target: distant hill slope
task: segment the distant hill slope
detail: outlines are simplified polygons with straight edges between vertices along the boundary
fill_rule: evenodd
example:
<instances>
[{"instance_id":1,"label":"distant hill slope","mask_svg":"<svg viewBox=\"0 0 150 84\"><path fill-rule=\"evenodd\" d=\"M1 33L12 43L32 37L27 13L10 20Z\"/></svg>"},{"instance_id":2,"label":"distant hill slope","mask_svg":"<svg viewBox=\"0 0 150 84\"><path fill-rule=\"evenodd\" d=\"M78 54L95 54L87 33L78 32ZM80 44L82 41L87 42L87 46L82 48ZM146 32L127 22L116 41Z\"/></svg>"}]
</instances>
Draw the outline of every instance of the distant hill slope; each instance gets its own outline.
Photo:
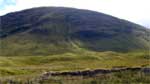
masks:
<instances>
[{"instance_id":1,"label":"distant hill slope","mask_svg":"<svg viewBox=\"0 0 150 84\"><path fill-rule=\"evenodd\" d=\"M15 55L13 56L26 55L42 55L59 54L67 52L75 52L73 51L83 49L83 50L100 51L112 51L123 52L139 50L146 50L150 49L150 30L143 27L139 25L123 20L101 13L93 11L77 9L72 8L56 7L42 7L38 8L35 8L21 11L7 14L8 15L0 16L1 21L0 28L0 41L1 51L0 55L3 56L8 56Z\"/></svg>"}]
</instances>

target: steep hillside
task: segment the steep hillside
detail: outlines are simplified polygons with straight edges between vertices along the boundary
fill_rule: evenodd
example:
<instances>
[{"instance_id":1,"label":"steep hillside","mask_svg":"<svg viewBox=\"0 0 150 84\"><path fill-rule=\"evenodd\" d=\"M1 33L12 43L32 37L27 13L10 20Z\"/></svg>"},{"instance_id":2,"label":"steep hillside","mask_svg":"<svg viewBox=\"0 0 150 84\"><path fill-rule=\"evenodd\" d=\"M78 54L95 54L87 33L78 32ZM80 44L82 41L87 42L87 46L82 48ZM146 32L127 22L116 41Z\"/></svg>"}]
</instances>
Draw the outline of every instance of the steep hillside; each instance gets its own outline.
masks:
<instances>
[{"instance_id":1,"label":"steep hillside","mask_svg":"<svg viewBox=\"0 0 150 84\"><path fill-rule=\"evenodd\" d=\"M108 51L125 52L139 50L146 50L150 49L150 30L143 27L139 25L123 20L101 13L93 11L77 9L72 8L54 7L43 7L39 8L35 8L21 11L7 14L8 15L0 16L1 21L0 28L0 40L1 44L0 45L1 49L0 56L31 56L42 55L61 54L67 52L74 52L82 50L99 51Z\"/></svg>"}]
</instances>

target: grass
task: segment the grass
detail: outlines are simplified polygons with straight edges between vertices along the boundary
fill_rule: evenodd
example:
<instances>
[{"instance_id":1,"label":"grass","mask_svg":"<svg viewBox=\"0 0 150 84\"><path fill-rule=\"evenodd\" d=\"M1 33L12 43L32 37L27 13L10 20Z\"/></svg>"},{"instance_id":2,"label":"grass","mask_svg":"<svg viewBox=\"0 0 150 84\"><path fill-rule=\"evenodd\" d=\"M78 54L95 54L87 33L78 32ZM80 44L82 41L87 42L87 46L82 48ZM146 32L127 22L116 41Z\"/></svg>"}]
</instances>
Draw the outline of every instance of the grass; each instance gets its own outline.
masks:
<instances>
[{"instance_id":1,"label":"grass","mask_svg":"<svg viewBox=\"0 0 150 84\"><path fill-rule=\"evenodd\" d=\"M136 52L124 53L110 52L112 51L104 52L95 52L85 51L81 51L77 53L67 53L59 55L44 56L22 56L4 57L0 57L0 76L4 76L21 75L25 74L27 75L32 73L33 74L38 74L42 73L46 71L69 71L82 70L91 69L106 68L111 69L109 68L122 67L147 67L150 65L149 62L149 52Z\"/></svg>"},{"instance_id":2,"label":"grass","mask_svg":"<svg viewBox=\"0 0 150 84\"><path fill-rule=\"evenodd\" d=\"M17 83L15 84L50 84L48 83L55 84L105 84L110 83L108 84L113 84L120 83L118 84L127 83L133 83L131 82L138 84L144 84L150 81L148 80L150 77L149 75L146 75L140 72L133 72L129 71L125 72L114 73L107 75L99 76L98 78L96 77L82 78L84 77L67 77L69 76L61 77L54 77L50 78L47 80L42 80L42 81L38 79L42 73L49 71L59 72L66 71L89 70L104 68L107 69L113 68L132 67L149 67L150 65L150 55L148 51L140 51L124 53L112 52L113 51L101 52L86 51L81 49L77 54L76 52L60 54L47 56L0 56L0 82L3 82L3 84L8 84L8 82L12 82L13 81ZM33 82L34 83L29 83L29 82ZM68 79L71 78L73 79ZM34 80L37 79L39 80Z\"/></svg>"}]
</instances>

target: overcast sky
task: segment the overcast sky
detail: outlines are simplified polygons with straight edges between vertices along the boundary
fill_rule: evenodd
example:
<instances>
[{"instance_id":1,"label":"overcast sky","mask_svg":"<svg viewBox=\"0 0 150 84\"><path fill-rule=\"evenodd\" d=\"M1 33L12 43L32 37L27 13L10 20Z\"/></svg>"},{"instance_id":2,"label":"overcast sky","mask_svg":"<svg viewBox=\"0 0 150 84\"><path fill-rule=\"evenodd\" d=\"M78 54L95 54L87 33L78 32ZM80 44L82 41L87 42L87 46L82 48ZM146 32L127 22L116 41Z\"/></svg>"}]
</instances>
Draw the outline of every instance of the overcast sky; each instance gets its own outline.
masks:
<instances>
[{"instance_id":1,"label":"overcast sky","mask_svg":"<svg viewBox=\"0 0 150 84\"><path fill-rule=\"evenodd\" d=\"M46 6L57 6L72 7L76 8L85 9L93 10L105 13L119 18L128 20L145 26L148 27L150 27L150 0L0 0L0 15L3 15L7 13L21 10L35 7Z\"/></svg>"}]
</instances>

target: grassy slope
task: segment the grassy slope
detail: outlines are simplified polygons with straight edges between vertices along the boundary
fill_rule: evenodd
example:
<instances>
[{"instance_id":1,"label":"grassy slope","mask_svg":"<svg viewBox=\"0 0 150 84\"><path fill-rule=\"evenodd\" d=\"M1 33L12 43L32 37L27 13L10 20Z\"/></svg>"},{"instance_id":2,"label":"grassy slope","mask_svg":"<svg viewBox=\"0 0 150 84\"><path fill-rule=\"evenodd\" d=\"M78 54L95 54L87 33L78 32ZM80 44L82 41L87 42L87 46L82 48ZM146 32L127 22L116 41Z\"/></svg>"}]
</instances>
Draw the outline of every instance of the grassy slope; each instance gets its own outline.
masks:
<instances>
[{"instance_id":1,"label":"grassy slope","mask_svg":"<svg viewBox=\"0 0 150 84\"><path fill-rule=\"evenodd\" d=\"M69 35L66 36L62 34L58 35L60 34L44 35L38 35L41 33L36 34L32 33L25 32L17 34L16 34L3 39L0 39L0 47L1 51L0 56L41 56L39 55L45 56L58 54L62 54L68 52L73 52L79 49L80 48L87 50L94 51L114 51L125 52L139 50L147 50L150 48L149 41L149 40L146 41L143 36L136 37L135 35L132 36L131 34L125 35L126 34L121 34L111 38L94 38L96 37L89 38L81 35L73 38ZM146 36L144 37L148 39L148 36Z\"/></svg>"},{"instance_id":2,"label":"grassy slope","mask_svg":"<svg viewBox=\"0 0 150 84\"><path fill-rule=\"evenodd\" d=\"M0 56L33 56L42 55L46 56L50 55L61 54L74 51L77 48L83 48L87 50L96 51L118 51L120 52L136 50L136 49L143 50L147 50L150 48L149 43L150 45L150 37L149 39L150 34L150 30L136 24L116 18L111 16L96 12L92 11L75 9L71 8L51 7L48 7L44 8L35 8L18 12L8 14L0 17L2 21L2 24L0 24Z\"/></svg>"}]
</instances>

